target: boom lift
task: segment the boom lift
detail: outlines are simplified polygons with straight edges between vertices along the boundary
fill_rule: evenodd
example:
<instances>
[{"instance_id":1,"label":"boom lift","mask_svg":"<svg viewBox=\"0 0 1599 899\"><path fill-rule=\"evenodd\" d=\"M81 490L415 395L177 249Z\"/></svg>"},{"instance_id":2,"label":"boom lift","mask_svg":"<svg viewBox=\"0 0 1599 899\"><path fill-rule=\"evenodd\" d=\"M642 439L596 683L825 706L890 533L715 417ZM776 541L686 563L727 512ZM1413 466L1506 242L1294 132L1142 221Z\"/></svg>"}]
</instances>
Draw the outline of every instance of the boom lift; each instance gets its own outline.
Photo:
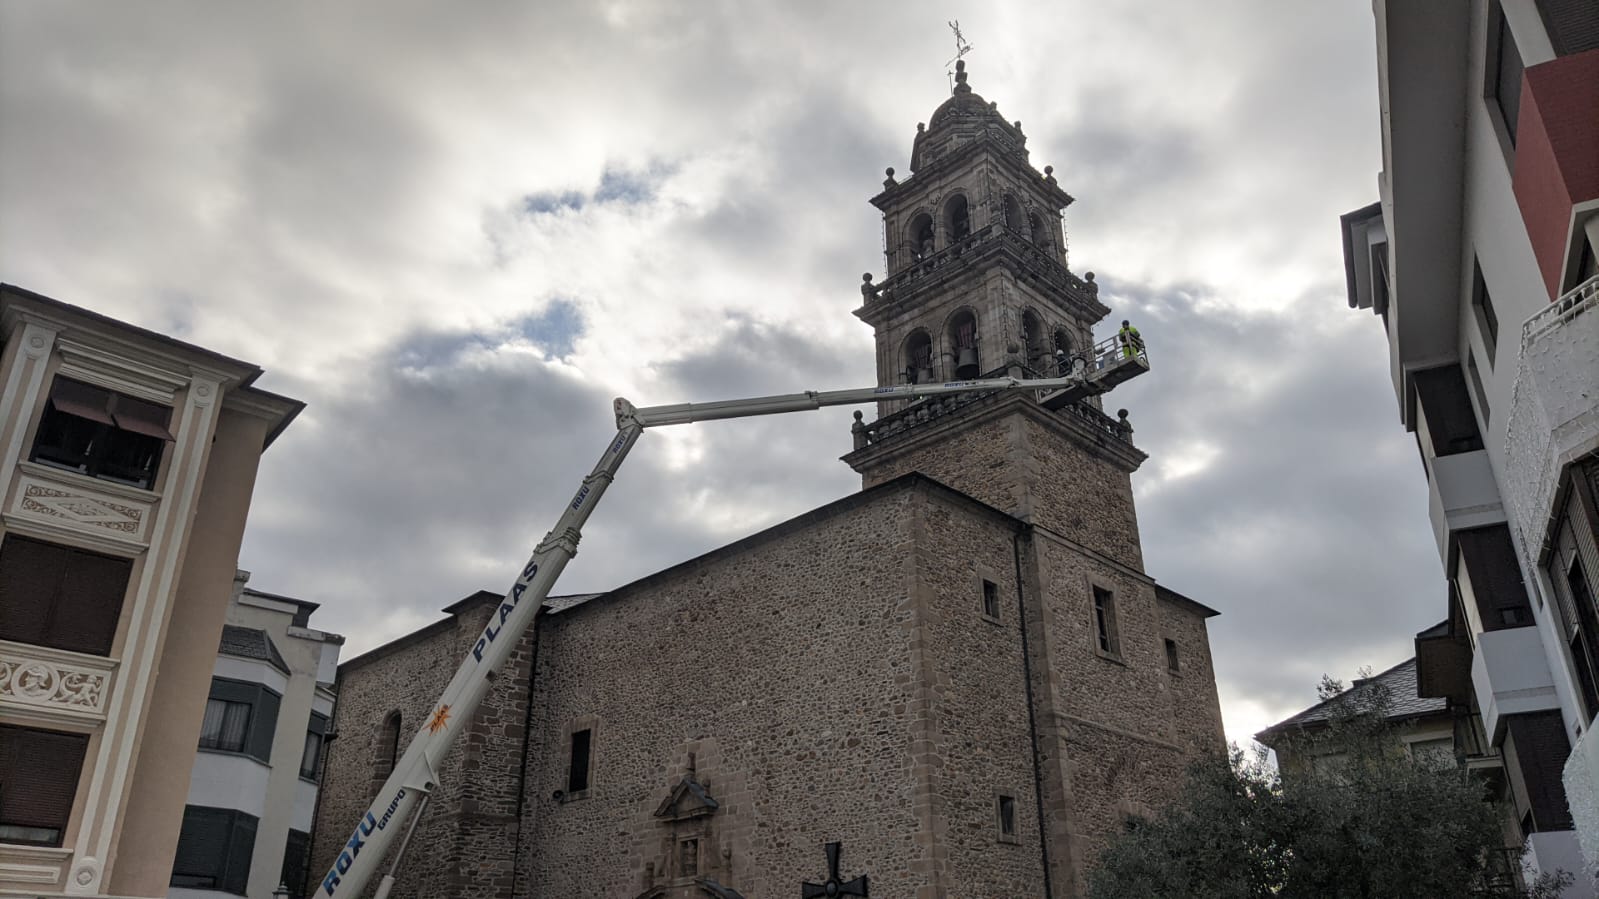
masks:
<instances>
[{"instance_id":1,"label":"boom lift","mask_svg":"<svg viewBox=\"0 0 1599 899\"><path fill-rule=\"evenodd\" d=\"M1000 378L800 393L716 402L637 407L621 397L613 401L618 431L553 528L539 544L434 706L434 710L398 761L319 886L322 897L358 896L399 832L406 825L393 863L374 894L375 899L387 899L398 866L438 777L438 765L491 686L498 671L533 620L568 561L575 555L581 529L640 434L649 427L819 409L823 407L982 392L1033 391L1052 409L1073 399L1101 393L1115 384L1148 370L1147 358L1141 345L1134 353L1079 360L1064 377L1038 379Z\"/></svg>"}]
</instances>

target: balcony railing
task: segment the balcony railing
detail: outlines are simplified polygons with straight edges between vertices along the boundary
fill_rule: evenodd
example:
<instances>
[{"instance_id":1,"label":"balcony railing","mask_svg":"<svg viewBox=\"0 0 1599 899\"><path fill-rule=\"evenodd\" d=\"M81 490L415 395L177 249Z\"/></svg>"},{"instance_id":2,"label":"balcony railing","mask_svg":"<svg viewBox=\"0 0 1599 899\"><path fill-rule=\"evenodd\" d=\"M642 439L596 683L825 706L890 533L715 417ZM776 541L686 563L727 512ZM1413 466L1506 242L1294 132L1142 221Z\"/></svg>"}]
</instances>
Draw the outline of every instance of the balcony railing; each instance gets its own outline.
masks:
<instances>
[{"instance_id":1,"label":"balcony railing","mask_svg":"<svg viewBox=\"0 0 1599 899\"><path fill-rule=\"evenodd\" d=\"M1524 350L1553 330L1569 323L1578 316L1599 306L1599 275L1596 275L1561 296L1547 307L1528 319L1523 326L1522 346Z\"/></svg>"},{"instance_id":2,"label":"balcony railing","mask_svg":"<svg viewBox=\"0 0 1599 899\"><path fill-rule=\"evenodd\" d=\"M905 408L868 423L857 420L852 427L854 448L858 450L904 434L945 417L961 409L985 401L994 396L995 391L932 397L915 402ZM1112 438L1130 444L1132 429L1125 419L1115 419L1085 402L1074 402L1057 409L1058 414L1067 415ZM1008 368L1001 368L979 375L978 379L1007 377ZM1040 377L1044 374L1022 365L1025 377Z\"/></svg>"},{"instance_id":3,"label":"balcony railing","mask_svg":"<svg viewBox=\"0 0 1599 899\"><path fill-rule=\"evenodd\" d=\"M1097 302L1098 286L1091 273L1086 280L1071 273L1061 261L1054 248L1040 246L1030 241L1022 234L999 222L973 232L942 249L912 263L885 279L878 291L869 298L868 303L890 300L894 295L916 287L957 262L964 265L963 258L973 253L1005 250L1017 257L1031 273L1085 301Z\"/></svg>"},{"instance_id":4,"label":"balcony railing","mask_svg":"<svg viewBox=\"0 0 1599 899\"><path fill-rule=\"evenodd\" d=\"M1599 437L1599 417L1595 397L1599 397L1599 275L1582 282L1525 321L1504 440L1507 464L1499 486L1505 509L1525 548L1540 546L1544 536L1541 530L1554 499L1564 462Z\"/></svg>"}]
</instances>

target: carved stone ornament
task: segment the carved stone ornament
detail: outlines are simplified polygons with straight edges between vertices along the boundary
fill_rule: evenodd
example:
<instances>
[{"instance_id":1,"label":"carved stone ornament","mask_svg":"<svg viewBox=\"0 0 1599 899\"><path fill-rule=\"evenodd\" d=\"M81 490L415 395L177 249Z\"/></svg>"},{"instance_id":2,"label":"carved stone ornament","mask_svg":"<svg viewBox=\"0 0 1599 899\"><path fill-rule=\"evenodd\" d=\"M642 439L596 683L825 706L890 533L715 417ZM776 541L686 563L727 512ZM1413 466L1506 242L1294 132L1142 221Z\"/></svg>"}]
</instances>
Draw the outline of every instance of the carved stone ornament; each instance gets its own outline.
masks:
<instances>
[{"instance_id":1,"label":"carved stone ornament","mask_svg":"<svg viewBox=\"0 0 1599 899\"><path fill-rule=\"evenodd\" d=\"M34 707L51 708L99 716L103 714L111 675L109 671L88 669L45 658L22 658L6 655L0 657L0 703L19 703Z\"/></svg>"},{"instance_id":2,"label":"carved stone ornament","mask_svg":"<svg viewBox=\"0 0 1599 899\"><path fill-rule=\"evenodd\" d=\"M61 489L30 483L25 488L20 505L22 511L69 520L75 523L132 535L139 532L145 510L105 499L75 494Z\"/></svg>"}]
</instances>

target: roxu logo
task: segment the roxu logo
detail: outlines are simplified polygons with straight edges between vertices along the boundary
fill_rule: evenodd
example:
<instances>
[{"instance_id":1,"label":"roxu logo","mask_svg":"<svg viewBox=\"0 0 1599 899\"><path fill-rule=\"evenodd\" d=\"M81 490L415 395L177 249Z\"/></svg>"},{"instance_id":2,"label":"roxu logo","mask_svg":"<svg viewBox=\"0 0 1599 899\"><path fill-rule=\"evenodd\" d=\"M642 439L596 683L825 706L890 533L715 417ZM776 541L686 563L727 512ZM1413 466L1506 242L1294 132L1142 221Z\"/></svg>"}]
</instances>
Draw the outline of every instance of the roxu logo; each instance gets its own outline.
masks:
<instances>
[{"instance_id":1,"label":"roxu logo","mask_svg":"<svg viewBox=\"0 0 1599 899\"><path fill-rule=\"evenodd\" d=\"M406 793L405 789L400 789L380 820L375 819L371 811L367 812L336 861L333 869L327 875L322 883L326 896L333 896L343 876L349 869L365 845L366 839L376 830L384 830Z\"/></svg>"}]
</instances>

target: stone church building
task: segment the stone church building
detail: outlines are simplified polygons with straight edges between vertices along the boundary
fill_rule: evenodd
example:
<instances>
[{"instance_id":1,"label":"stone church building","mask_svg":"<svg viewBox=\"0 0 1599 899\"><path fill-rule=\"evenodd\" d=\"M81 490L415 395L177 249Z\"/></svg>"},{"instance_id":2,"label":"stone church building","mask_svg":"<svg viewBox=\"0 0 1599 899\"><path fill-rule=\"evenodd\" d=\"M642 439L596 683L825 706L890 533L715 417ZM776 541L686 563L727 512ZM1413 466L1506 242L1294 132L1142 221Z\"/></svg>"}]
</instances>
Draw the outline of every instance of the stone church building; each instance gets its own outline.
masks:
<instances>
[{"instance_id":1,"label":"stone church building","mask_svg":"<svg viewBox=\"0 0 1599 899\"><path fill-rule=\"evenodd\" d=\"M1049 404L1027 393L885 403L872 423L858 417L846 462L862 476L862 491L607 593L552 598L449 757L399 876L398 896L659 899L865 895L886 899L1077 896L1105 840L1170 796L1190 758L1225 748L1206 626L1214 610L1156 583L1144 570L1129 476L1147 457L1131 443L1131 426L1100 411L1098 397ZM915 136L908 177L889 176L872 202L884 215L887 275L879 285L866 278L857 316L875 329L879 383L1054 372L1057 347L1069 356L1094 346L1092 328L1110 314L1090 273L1080 280L1066 268L1062 213L1073 198L1029 163L1024 133L972 90L962 69L953 92ZM343 664L311 870L324 871L500 599L482 592L448 607L446 619Z\"/></svg>"}]
</instances>

